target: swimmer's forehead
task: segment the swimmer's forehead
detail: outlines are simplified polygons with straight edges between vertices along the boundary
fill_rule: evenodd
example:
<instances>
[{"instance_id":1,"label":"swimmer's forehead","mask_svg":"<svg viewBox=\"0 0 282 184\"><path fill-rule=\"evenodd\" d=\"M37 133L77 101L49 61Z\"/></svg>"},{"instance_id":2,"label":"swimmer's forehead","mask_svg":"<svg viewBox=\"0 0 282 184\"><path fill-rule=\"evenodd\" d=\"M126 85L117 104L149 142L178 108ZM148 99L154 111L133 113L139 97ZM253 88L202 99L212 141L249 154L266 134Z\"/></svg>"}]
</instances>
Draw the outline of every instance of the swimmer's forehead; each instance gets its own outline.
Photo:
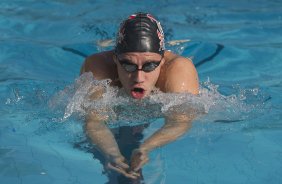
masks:
<instances>
[{"instance_id":1,"label":"swimmer's forehead","mask_svg":"<svg viewBox=\"0 0 282 184\"><path fill-rule=\"evenodd\" d=\"M120 58L142 58L140 59L144 58L155 59L160 59L163 57L160 54L151 52L128 52L120 54L117 56Z\"/></svg>"}]
</instances>

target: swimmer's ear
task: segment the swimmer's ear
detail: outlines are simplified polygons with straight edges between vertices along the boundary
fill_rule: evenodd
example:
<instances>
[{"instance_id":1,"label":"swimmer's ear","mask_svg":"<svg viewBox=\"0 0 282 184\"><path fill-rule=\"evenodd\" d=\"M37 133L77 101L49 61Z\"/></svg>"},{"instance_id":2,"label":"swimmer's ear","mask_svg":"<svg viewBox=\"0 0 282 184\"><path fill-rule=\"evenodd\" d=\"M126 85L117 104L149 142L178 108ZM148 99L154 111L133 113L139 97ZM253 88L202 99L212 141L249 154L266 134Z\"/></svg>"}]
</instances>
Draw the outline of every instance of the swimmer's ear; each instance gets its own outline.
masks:
<instances>
[{"instance_id":1,"label":"swimmer's ear","mask_svg":"<svg viewBox=\"0 0 282 184\"><path fill-rule=\"evenodd\" d=\"M117 56L115 52L112 57L115 64L117 64Z\"/></svg>"}]
</instances>

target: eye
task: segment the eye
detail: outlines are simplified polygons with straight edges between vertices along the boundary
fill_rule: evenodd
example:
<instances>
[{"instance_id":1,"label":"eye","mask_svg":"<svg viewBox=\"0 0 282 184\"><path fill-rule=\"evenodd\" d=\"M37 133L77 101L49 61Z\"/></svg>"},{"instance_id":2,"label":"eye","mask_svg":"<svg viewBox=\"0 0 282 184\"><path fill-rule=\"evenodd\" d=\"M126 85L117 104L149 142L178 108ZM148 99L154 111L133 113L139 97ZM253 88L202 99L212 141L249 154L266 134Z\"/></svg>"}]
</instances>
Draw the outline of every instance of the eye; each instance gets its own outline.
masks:
<instances>
[{"instance_id":1,"label":"eye","mask_svg":"<svg viewBox=\"0 0 282 184\"><path fill-rule=\"evenodd\" d=\"M145 72L149 72L154 70L158 67L160 63L158 62L148 62L144 64L143 67L142 67Z\"/></svg>"},{"instance_id":2,"label":"eye","mask_svg":"<svg viewBox=\"0 0 282 184\"><path fill-rule=\"evenodd\" d=\"M122 64L122 67L128 72L132 72L136 71L138 67L136 66L138 65L132 64L124 64L126 63Z\"/></svg>"}]
</instances>

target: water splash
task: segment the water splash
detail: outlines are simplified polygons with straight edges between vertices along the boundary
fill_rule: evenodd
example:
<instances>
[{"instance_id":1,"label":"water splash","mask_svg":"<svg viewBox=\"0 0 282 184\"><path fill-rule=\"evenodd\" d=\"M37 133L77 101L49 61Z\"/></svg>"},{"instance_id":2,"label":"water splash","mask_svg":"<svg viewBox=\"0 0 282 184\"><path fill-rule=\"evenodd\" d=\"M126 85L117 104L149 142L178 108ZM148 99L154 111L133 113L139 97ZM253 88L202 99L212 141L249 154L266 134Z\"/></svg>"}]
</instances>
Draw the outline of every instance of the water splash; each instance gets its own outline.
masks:
<instances>
[{"instance_id":1,"label":"water splash","mask_svg":"<svg viewBox=\"0 0 282 184\"><path fill-rule=\"evenodd\" d=\"M154 120L163 117L173 110L179 113L188 115L191 113L191 109L199 115L208 114L209 121L222 122L242 121L250 116L250 112L263 104L258 102L260 92L259 88L247 89L240 89L233 88L237 93L228 95L224 95L219 92L219 85L212 84L209 79L201 84L200 94L196 96L189 94L181 93L163 93L156 89L149 97L142 100L135 100L126 95L123 89L119 89L115 87L110 86L110 80L95 80L91 73L86 73L81 76L72 84L68 86L63 90L59 91L49 102L49 106L53 109L59 109L63 114L62 122L73 116L85 117L89 111L94 109L98 112L109 117L109 121L113 125L119 126L125 123L128 125L134 125L146 121ZM101 98L91 99L93 95L96 95L101 93ZM249 101L252 103L246 103ZM253 98L256 100L251 100Z\"/></svg>"}]
</instances>

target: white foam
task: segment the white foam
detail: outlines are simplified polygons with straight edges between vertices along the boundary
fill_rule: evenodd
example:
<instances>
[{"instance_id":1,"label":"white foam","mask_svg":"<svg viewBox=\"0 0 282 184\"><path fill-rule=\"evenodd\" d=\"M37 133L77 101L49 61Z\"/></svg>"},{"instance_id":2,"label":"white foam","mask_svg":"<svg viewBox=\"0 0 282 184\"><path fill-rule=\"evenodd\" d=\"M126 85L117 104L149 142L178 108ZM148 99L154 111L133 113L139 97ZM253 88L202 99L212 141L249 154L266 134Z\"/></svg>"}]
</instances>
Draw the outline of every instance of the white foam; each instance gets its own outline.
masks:
<instances>
[{"instance_id":1,"label":"white foam","mask_svg":"<svg viewBox=\"0 0 282 184\"><path fill-rule=\"evenodd\" d=\"M90 110L94 109L100 113L109 116L109 122L122 123L120 122L131 124L135 122L136 123L162 117L167 113L172 110L182 114L187 114L191 113L191 107L197 114L206 114L211 113L212 120L222 119L229 120L236 120L245 118L245 114L255 107L246 104L245 101L248 97L246 92L252 92L253 97L258 94L258 88L249 90L239 90L239 94L233 94L226 96L219 93L218 88L220 86L212 84L209 80L201 84L200 94L196 96L189 94L163 93L156 89L148 98L141 100L135 100L126 95L124 91L115 87L110 86L110 80L103 80L99 81L94 79L92 73L85 73L78 78L74 83L68 86L63 90L58 92L49 102L50 107L63 111L63 121L74 115L84 117ZM103 88L104 92L101 98L93 100L90 99L91 94L98 92Z\"/></svg>"}]
</instances>

